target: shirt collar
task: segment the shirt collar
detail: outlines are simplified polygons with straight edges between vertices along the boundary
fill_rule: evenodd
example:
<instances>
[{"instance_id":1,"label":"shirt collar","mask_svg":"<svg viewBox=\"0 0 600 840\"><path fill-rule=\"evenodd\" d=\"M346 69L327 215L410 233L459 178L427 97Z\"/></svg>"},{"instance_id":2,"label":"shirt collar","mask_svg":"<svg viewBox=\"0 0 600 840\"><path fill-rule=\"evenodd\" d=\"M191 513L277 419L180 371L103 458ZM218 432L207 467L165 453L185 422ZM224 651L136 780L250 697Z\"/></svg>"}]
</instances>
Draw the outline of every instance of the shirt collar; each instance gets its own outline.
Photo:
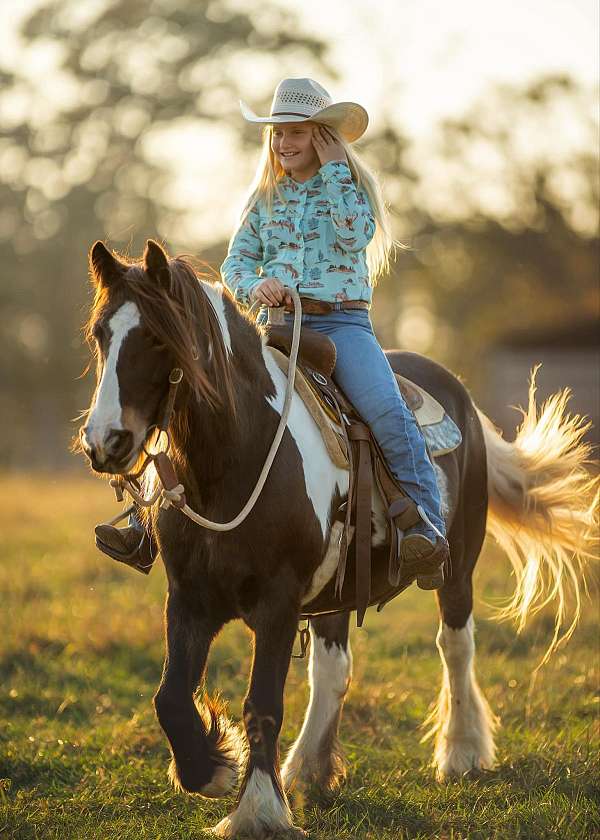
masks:
<instances>
[{"instance_id":1,"label":"shirt collar","mask_svg":"<svg viewBox=\"0 0 600 840\"><path fill-rule=\"evenodd\" d=\"M291 184L295 185L299 188L307 188L319 185L322 181L322 177L319 169L316 174L306 181L302 182L298 182L294 180L291 176L286 176L282 179L282 183L287 186Z\"/></svg>"}]
</instances>

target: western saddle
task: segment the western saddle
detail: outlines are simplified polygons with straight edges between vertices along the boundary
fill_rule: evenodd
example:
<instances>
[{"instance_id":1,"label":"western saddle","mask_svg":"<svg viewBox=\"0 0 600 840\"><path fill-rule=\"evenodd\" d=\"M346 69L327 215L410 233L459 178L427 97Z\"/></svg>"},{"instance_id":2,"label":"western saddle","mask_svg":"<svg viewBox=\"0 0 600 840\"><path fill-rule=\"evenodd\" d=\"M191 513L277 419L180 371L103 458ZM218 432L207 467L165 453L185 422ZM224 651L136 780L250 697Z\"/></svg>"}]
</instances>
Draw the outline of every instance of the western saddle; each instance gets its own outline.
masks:
<instances>
[{"instance_id":1,"label":"western saddle","mask_svg":"<svg viewBox=\"0 0 600 840\"><path fill-rule=\"evenodd\" d=\"M341 505L335 517L343 526L335 588L336 593L340 594L344 581L352 522L355 554L357 626L362 626L365 613L371 601L371 524L373 483L378 489L386 511L390 541L388 567L388 577L391 587L399 587L401 580L411 576L411 570L402 563L399 549L402 533L421 521L416 504L392 476L379 446L369 428L332 378L336 360L335 344L326 336L303 325L301 332L297 367L296 388L308 404L306 385L334 425L344 455L341 464L349 470L348 500ZM287 324L267 324L265 328L268 346L274 349L276 361L286 372L292 337L292 326ZM399 386L409 408L415 412L423 405L423 397L419 389L411 382L397 375ZM440 559L436 552L431 565L431 575L439 569ZM331 424L319 423L322 433L328 431L323 427ZM419 576L415 571L413 579Z\"/></svg>"}]
</instances>

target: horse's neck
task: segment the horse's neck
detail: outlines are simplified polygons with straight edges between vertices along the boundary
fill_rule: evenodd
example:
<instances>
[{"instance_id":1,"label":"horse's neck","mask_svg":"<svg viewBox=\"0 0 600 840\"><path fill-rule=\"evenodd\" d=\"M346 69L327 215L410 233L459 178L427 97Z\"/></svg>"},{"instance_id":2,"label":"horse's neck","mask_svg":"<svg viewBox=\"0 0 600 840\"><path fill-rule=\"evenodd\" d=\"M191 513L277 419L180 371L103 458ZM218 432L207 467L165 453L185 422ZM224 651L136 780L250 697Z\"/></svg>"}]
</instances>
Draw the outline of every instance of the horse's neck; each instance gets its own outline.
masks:
<instances>
[{"instance_id":1,"label":"horse's neck","mask_svg":"<svg viewBox=\"0 0 600 840\"><path fill-rule=\"evenodd\" d=\"M176 419L175 428L179 426L181 433L175 435L175 444L186 467L193 475L198 486L203 488L231 480L232 475L243 475L245 470L253 471L258 453L269 446L272 438L271 428L273 415L267 400L274 395L274 385L265 364L262 339L257 328L241 315L235 304L223 297L219 300L210 299L216 311L231 371L236 405L235 416L222 410L213 411L204 403L200 404L189 399L184 410L186 416Z\"/></svg>"}]
</instances>

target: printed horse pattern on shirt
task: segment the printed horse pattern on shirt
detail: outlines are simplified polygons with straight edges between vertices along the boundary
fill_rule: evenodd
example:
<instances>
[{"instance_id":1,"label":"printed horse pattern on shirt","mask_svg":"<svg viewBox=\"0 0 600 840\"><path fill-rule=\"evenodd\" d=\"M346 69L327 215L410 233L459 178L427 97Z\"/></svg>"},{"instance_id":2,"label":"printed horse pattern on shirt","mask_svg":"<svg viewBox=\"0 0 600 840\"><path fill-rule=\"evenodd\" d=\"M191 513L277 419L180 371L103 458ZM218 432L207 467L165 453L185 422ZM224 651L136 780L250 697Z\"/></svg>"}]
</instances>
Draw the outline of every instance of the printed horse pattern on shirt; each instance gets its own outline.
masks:
<instances>
[{"instance_id":1,"label":"printed horse pattern on shirt","mask_svg":"<svg viewBox=\"0 0 600 840\"><path fill-rule=\"evenodd\" d=\"M231 239L227 257L221 268L222 278L240 303L249 304L252 288L265 276L277 278L286 285L293 283L301 293L316 299L338 302L346 300L371 300L372 294L365 251L375 232L375 221L367 194L354 183L348 164L343 161L332 161L323 165L315 176L302 184L287 176L278 183L280 196L275 195L270 214L262 201L255 202Z\"/></svg>"}]
</instances>

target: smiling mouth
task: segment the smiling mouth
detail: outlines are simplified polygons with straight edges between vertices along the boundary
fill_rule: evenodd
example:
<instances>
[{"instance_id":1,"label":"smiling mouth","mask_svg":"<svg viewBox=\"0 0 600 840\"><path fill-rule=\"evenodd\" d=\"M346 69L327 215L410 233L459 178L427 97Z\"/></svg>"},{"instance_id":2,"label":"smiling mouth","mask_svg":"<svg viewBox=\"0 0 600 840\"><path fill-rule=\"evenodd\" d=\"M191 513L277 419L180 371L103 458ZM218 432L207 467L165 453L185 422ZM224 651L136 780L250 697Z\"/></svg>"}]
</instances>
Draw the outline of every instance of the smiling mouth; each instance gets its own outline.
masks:
<instances>
[{"instance_id":1,"label":"smiling mouth","mask_svg":"<svg viewBox=\"0 0 600 840\"><path fill-rule=\"evenodd\" d=\"M300 153L296 152L294 153L280 153L280 156L285 159L288 159L297 155L298 154Z\"/></svg>"}]
</instances>

